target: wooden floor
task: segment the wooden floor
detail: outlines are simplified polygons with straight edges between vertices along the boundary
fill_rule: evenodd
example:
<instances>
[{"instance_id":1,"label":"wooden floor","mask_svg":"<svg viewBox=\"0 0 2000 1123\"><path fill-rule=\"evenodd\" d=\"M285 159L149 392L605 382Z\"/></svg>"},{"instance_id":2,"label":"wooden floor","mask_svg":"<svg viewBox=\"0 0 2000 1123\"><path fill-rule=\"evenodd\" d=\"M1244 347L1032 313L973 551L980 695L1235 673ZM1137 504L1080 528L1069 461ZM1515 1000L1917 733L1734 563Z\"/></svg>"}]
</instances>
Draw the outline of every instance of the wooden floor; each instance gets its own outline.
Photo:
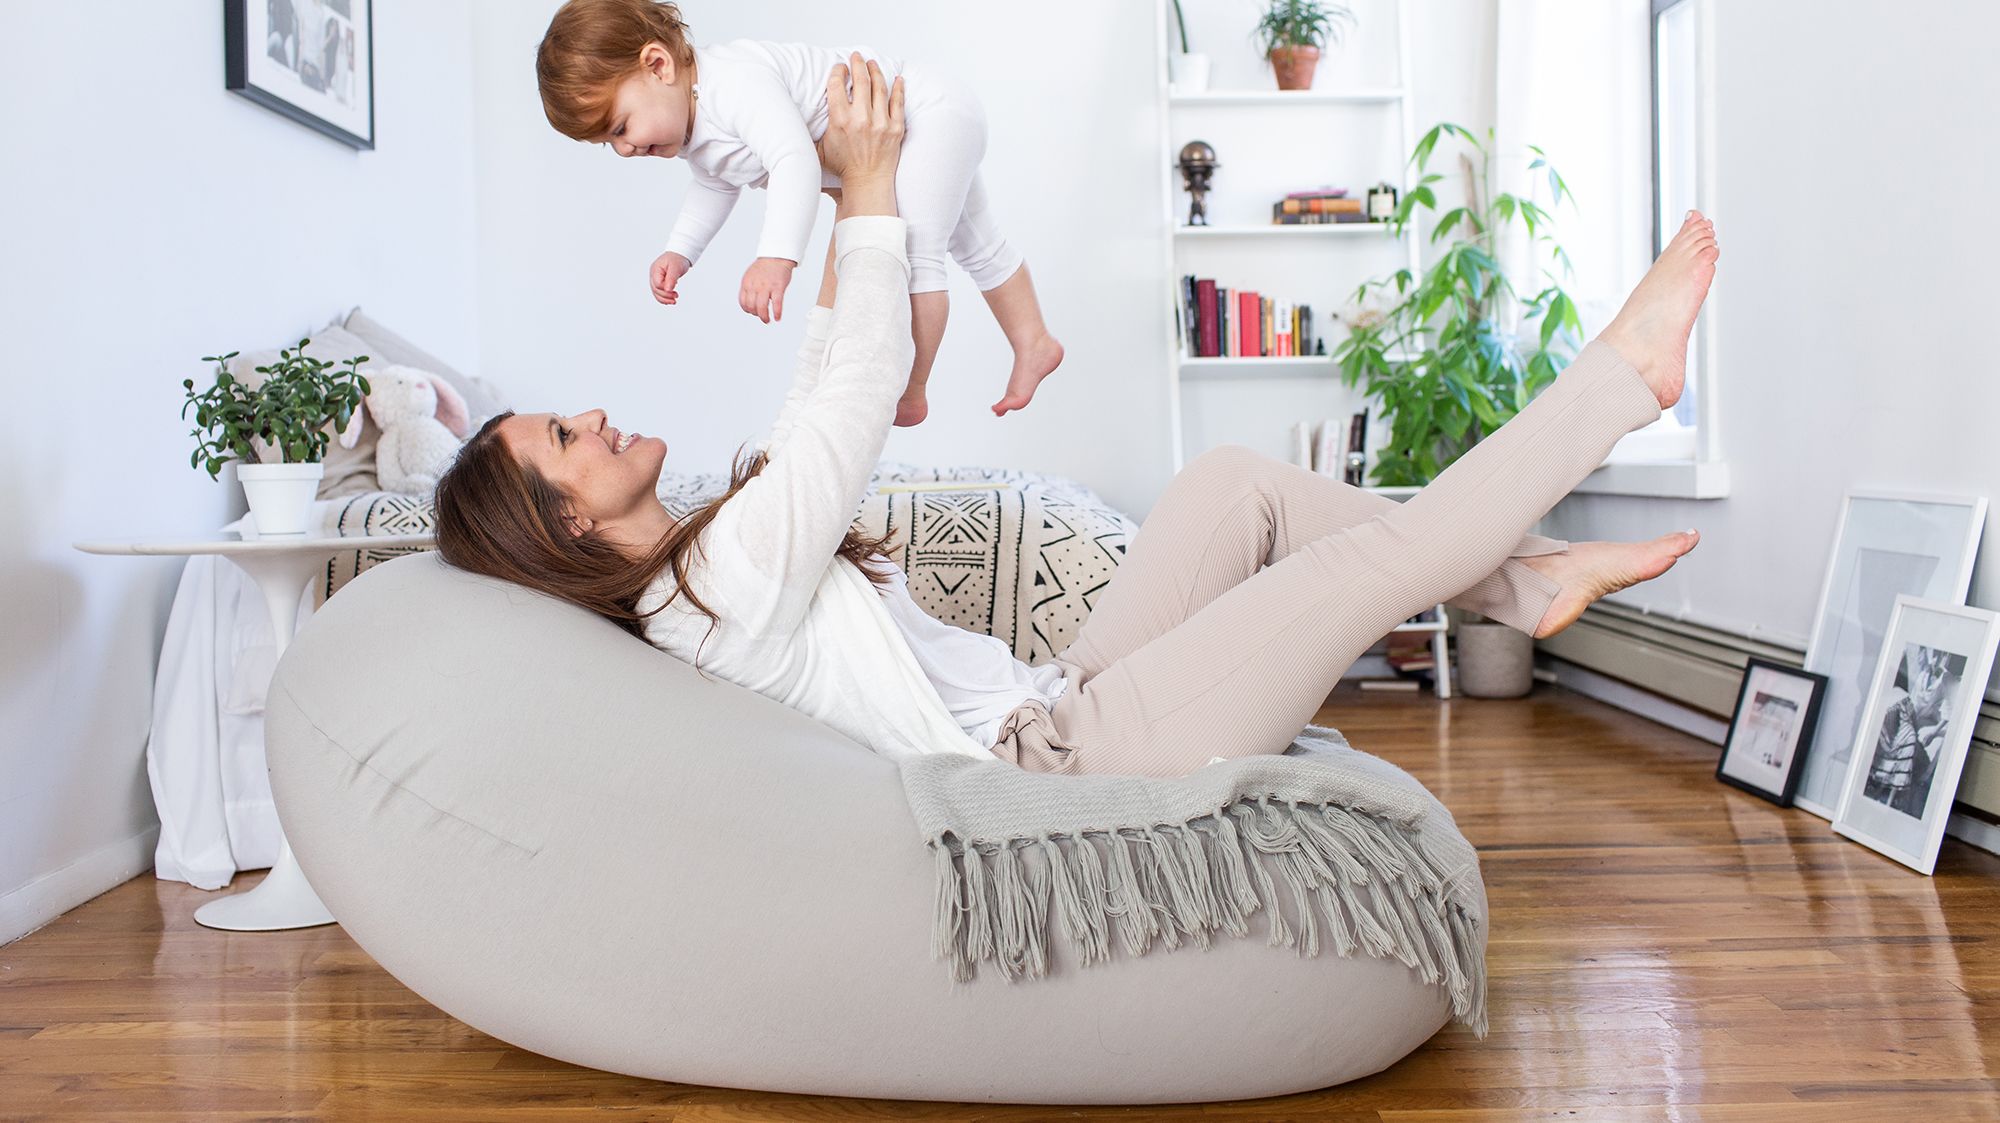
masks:
<instances>
[{"instance_id":1,"label":"wooden floor","mask_svg":"<svg viewBox=\"0 0 2000 1123\"><path fill-rule=\"evenodd\" d=\"M1481 853L1492 903L1491 1035L1482 1042L1453 1026L1382 1075L1322 1092L1257 1101L1176 1107L1050 1109L821 1099L654 1083L577 1068L504 1045L442 1014L389 977L336 926L265 935L199 928L189 914L213 895L145 874L0 950L0 1118L133 1120L366 1119L478 1120L615 1119L695 1121L921 1119L1515 1120L2000 1119L2000 860L1947 840L1935 877L1927 879L1832 834L1824 820L1772 806L1712 780L1713 747L1544 683L1527 701L1489 701L1341 692L1318 719L1415 773L1447 803Z\"/></svg>"}]
</instances>

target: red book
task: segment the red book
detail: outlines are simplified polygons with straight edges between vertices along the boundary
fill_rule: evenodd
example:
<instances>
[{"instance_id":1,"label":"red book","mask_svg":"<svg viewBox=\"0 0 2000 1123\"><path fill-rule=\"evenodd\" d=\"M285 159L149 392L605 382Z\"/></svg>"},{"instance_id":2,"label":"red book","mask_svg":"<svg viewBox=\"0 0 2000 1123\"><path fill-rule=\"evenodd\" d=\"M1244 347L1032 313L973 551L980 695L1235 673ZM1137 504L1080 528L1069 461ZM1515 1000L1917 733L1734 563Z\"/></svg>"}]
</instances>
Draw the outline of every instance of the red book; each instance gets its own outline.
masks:
<instances>
[{"instance_id":1,"label":"red book","mask_svg":"<svg viewBox=\"0 0 2000 1123\"><path fill-rule=\"evenodd\" d=\"M1241 292L1238 298L1238 315L1243 326L1242 341L1240 352L1243 356L1256 357L1262 354L1260 337L1256 333L1256 328L1261 300L1256 292Z\"/></svg>"},{"instance_id":2,"label":"red book","mask_svg":"<svg viewBox=\"0 0 2000 1123\"><path fill-rule=\"evenodd\" d=\"M1198 279L1196 285L1199 314L1198 357L1214 357L1220 355L1218 327L1218 309L1216 282L1212 279Z\"/></svg>"}]
</instances>

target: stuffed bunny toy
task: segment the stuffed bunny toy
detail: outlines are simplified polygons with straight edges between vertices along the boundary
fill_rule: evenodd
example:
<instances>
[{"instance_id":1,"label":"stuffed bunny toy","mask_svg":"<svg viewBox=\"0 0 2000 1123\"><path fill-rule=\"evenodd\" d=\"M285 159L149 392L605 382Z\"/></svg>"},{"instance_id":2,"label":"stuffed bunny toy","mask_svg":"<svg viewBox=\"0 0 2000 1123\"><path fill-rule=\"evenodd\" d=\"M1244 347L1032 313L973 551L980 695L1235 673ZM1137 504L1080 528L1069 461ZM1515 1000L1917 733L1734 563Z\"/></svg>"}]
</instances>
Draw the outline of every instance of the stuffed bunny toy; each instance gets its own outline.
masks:
<instances>
[{"instance_id":1,"label":"stuffed bunny toy","mask_svg":"<svg viewBox=\"0 0 2000 1123\"><path fill-rule=\"evenodd\" d=\"M385 491L423 495L430 492L471 429L467 405L459 392L440 376L414 367L391 365L365 373L371 388L364 400L366 413L373 417L381 433L376 449L378 486ZM359 440L363 410L357 410L338 437L343 447L352 449Z\"/></svg>"}]
</instances>

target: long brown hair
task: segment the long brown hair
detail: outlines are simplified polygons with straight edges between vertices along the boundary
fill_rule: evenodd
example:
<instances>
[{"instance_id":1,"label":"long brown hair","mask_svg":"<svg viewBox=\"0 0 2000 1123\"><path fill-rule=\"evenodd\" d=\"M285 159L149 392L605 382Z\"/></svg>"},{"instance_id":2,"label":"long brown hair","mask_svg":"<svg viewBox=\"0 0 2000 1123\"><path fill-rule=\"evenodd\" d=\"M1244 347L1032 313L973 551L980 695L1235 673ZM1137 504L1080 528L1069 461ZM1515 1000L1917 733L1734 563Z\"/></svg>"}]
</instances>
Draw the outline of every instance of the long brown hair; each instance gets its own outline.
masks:
<instances>
[{"instance_id":1,"label":"long brown hair","mask_svg":"<svg viewBox=\"0 0 2000 1123\"><path fill-rule=\"evenodd\" d=\"M498 424L514 415L510 410L492 418L463 446L437 484L434 498L438 552L453 567L512 582L588 609L643 640L645 620L682 597L710 620L709 636L720 618L684 584L701 534L722 506L769 463L765 452L738 449L724 493L685 515L637 562L593 529L573 535L564 522L570 497L536 469L515 459L498 435ZM871 557L892 547L893 533L870 539L851 526L833 555L850 561L877 587L892 579ZM657 609L639 614L639 598L657 575L670 567L677 588Z\"/></svg>"},{"instance_id":2,"label":"long brown hair","mask_svg":"<svg viewBox=\"0 0 2000 1123\"><path fill-rule=\"evenodd\" d=\"M603 136L610 128L610 108L616 85L641 69L639 54L648 43L661 42L682 69L694 64L694 52L677 5L660 0L569 0L554 16L535 55L538 85L545 113L552 126L570 138L589 142Z\"/></svg>"}]
</instances>

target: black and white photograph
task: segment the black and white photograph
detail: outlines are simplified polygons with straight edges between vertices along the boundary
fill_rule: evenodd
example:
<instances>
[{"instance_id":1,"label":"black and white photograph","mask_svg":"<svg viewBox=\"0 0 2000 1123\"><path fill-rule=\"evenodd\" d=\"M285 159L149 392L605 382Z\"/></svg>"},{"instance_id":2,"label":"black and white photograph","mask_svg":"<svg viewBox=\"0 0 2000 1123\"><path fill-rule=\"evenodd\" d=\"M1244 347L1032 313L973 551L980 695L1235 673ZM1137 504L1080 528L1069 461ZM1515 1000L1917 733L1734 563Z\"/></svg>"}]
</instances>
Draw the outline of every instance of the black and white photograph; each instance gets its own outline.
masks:
<instances>
[{"instance_id":1,"label":"black and white photograph","mask_svg":"<svg viewBox=\"0 0 2000 1123\"><path fill-rule=\"evenodd\" d=\"M1948 737L1952 719L1951 698L1964 675L1967 656L1921 645L1907 645L1898 661L1892 701L1875 735L1872 755L1861 796L1920 820L1928 800L1940 752Z\"/></svg>"},{"instance_id":2,"label":"black and white photograph","mask_svg":"<svg viewBox=\"0 0 2000 1123\"><path fill-rule=\"evenodd\" d=\"M1791 804L1804 754L1811 745L1826 684L1825 676L1753 657L1749 658L1718 767L1717 779L1786 807Z\"/></svg>"},{"instance_id":3,"label":"black and white photograph","mask_svg":"<svg viewBox=\"0 0 2000 1123\"><path fill-rule=\"evenodd\" d=\"M2000 638L2000 615L1980 609L1900 595L1895 600L1880 660L1863 710L1862 727L1868 735L1851 760L1834 824L1835 830L1920 871L1931 873L1968 751L1974 721Z\"/></svg>"},{"instance_id":4,"label":"black and white photograph","mask_svg":"<svg viewBox=\"0 0 2000 1123\"><path fill-rule=\"evenodd\" d=\"M1959 605L1966 601L1987 505L1986 497L1855 490L1844 498L1804 660L1805 669L1827 676L1828 684L1814 742L1802 764L1794 805L1831 819L1856 748L1866 748L1872 736L1862 721L1863 702L1880 656L1893 603L1900 593Z\"/></svg>"},{"instance_id":5,"label":"black and white photograph","mask_svg":"<svg viewBox=\"0 0 2000 1123\"><path fill-rule=\"evenodd\" d=\"M346 144L363 149L374 147L372 60L372 0L227 0L225 12L225 86L229 89Z\"/></svg>"}]
</instances>

